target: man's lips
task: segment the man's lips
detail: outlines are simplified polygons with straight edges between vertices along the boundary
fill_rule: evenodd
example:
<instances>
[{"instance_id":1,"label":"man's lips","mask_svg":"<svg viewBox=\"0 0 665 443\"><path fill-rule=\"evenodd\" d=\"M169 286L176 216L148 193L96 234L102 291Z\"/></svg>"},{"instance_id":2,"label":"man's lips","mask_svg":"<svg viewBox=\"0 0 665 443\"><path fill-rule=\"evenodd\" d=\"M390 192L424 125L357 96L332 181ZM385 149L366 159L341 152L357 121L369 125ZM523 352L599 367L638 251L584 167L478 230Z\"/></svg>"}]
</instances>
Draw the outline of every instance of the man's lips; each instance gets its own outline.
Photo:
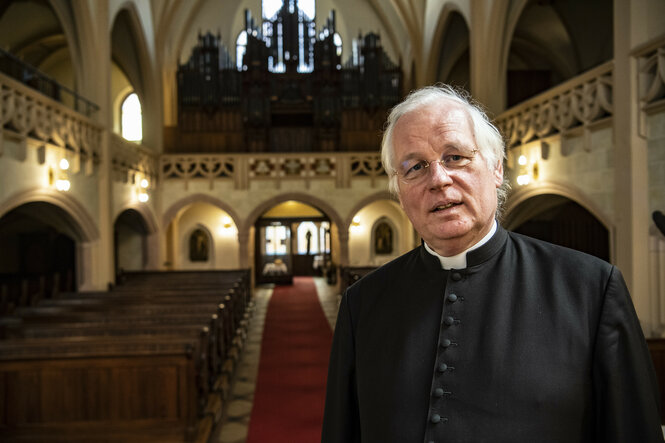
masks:
<instances>
[{"instance_id":1,"label":"man's lips","mask_svg":"<svg viewBox=\"0 0 665 443\"><path fill-rule=\"evenodd\" d=\"M442 204L438 205L432 208L430 212L436 212L445 210L458 205L460 205L463 203L452 202L448 202L450 203Z\"/></svg>"}]
</instances>

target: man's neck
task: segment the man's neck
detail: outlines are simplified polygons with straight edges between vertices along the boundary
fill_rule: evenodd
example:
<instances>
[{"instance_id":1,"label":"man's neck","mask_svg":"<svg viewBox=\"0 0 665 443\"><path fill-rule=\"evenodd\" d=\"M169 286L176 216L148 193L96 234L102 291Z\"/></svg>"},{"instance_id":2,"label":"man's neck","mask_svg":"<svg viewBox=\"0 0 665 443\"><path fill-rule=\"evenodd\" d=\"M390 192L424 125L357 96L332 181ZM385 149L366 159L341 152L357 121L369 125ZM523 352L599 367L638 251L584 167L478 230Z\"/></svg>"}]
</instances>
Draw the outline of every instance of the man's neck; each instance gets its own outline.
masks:
<instances>
[{"instance_id":1,"label":"man's neck","mask_svg":"<svg viewBox=\"0 0 665 443\"><path fill-rule=\"evenodd\" d=\"M461 269L466 268L467 264L466 260L466 256L469 251L476 249L480 247L492 238L497 229L497 223L495 219L490 230L480 241L458 254L446 257L441 255L436 252L426 243L423 243L427 251L431 254L439 258L441 265L443 269Z\"/></svg>"}]
</instances>

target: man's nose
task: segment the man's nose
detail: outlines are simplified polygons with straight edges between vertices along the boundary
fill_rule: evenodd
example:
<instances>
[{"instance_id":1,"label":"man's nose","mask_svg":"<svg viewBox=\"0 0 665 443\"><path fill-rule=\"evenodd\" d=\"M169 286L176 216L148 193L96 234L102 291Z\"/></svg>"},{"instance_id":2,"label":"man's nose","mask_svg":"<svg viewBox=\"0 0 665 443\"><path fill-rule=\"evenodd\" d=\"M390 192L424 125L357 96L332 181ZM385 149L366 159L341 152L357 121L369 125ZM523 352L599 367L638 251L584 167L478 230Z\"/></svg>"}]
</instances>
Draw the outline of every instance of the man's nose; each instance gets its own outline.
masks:
<instances>
[{"instance_id":1,"label":"man's nose","mask_svg":"<svg viewBox=\"0 0 665 443\"><path fill-rule=\"evenodd\" d=\"M449 174L449 172L440 161L436 161L431 163L429 167L430 171L430 183L434 186L447 185L453 182Z\"/></svg>"}]
</instances>

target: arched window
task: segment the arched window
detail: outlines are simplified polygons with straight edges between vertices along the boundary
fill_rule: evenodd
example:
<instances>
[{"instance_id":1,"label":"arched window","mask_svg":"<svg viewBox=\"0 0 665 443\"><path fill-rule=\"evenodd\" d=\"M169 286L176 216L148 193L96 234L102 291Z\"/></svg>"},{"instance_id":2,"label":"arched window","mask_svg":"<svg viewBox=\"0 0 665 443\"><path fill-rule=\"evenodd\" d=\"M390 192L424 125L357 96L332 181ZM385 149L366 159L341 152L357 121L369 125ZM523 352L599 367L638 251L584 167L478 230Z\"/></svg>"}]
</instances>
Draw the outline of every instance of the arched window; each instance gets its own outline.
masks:
<instances>
[{"instance_id":1,"label":"arched window","mask_svg":"<svg viewBox=\"0 0 665 443\"><path fill-rule=\"evenodd\" d=\"M272 19L275 15L282 7L284 4L284 0L262 0L262 15L264 19ZM315 17L315 0L298 0L298 7L308 19L313 20ZM292 13L295 3L291 0L288 5L290 9Z\"/></svg>"},{"instance_id":2,"label":"arched window","mask_svg":"<svg viewBox=\"0 0 665 443\"><path fill-rule=\"evenodd\" d=\"M142 141L142 116L141 105L137 93L132 93L126 97L121 106L121 127L122 135L126 140L139 142Z\"/></svg>"},{"instance_id":3,"label":"arched window","mask_svg":"<svg viewBox=\"0 0 665 443\"><path fill-rule=\"evenodd\" d=\"M244 30L239 33L236 43L236 61L237 69L241 71L243 70L243 57L246 51L247 47L247 32Z\"/></svg>"}]
</instances>

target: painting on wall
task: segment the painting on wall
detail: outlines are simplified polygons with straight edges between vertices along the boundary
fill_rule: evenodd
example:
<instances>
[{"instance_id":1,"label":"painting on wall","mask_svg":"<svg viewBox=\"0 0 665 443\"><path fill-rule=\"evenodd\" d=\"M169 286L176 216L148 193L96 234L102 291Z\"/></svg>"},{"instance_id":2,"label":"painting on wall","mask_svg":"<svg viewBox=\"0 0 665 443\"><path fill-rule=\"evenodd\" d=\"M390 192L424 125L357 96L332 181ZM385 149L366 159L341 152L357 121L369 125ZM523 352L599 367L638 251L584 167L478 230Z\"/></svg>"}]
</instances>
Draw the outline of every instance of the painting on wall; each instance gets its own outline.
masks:
<instances>
[{"instance_id":1,"label":"painting on wall","mask_svg":"<svg viewBox=\"0 0 665 443\"><path fill-rule=\"evenodd\" d=\"M205 231L201 229L195 229L192 233L190 237L189 244L189 255L190 261L195 262L204 262L208 261L209 251L209 238Z\"/></svg>"},{"instance_id":2,"label":"painting on wall","mask_svg":"<svg viewBox=\"0 0 665 443\"><path fill-rule=\"evenodd\" d=\"M381 222L376 225L375 229L374 242L374 253L377 255L385 255L392 254L393 250L393 230L391 226L386 222Z\"/></svg>"}]
</instances>

